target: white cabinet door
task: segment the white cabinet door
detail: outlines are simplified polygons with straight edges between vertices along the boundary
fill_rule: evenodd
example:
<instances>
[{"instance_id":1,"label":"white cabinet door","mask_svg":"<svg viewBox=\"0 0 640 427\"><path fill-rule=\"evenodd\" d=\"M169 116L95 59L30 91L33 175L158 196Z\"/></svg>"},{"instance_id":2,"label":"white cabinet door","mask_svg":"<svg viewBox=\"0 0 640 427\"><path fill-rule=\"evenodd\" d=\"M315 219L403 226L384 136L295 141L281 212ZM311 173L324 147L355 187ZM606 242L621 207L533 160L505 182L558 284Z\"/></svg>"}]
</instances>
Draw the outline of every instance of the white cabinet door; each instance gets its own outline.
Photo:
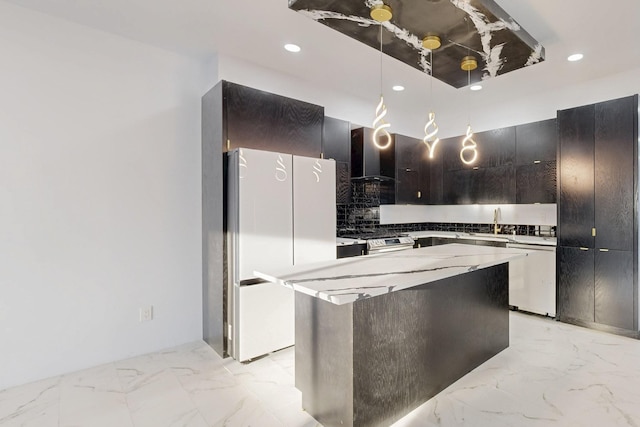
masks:
<instances>
[{"instance_id":1,"label":"white cabinet door","mask_svg":"<svg viewBox=\"0 0 640 427\"><path fill-rule=\"evenodd\" d=\"M335 161L297 156L293 156L293 168L294 172L293 187L293 206L294 264L298 265L312 262L336 259L336 197L335 178L336 174Z\"/></svg>"},{"instance_id":2,"label":"white cabinet door","mask_svg":"<svg viewBox=\"0 0 640 427\"><path fill-rule=\"evenodd\" d=\"M506 244L511 248L525 249L529 251L528 256L510 262L509 269L509 304L525 311L555 317L556 311L556 248L521 244Z\"/></svg>"}]
</instances>

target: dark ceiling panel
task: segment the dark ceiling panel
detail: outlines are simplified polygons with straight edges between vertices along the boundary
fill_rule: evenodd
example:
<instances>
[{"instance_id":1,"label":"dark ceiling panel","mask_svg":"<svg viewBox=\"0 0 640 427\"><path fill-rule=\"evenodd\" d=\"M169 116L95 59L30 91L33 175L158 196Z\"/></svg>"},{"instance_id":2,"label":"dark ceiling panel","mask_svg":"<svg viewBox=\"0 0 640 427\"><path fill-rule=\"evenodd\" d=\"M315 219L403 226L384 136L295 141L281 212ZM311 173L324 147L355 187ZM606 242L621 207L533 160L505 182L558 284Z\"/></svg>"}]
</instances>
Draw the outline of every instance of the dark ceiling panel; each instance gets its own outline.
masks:
<instances>
[{"instance_id":1,"label":"dark ceiling panel","mask_svg":"<svg viewBox=\"0 0 640 427\"><path fill-rule=\"evenodd\" d=\"M385 3L393 9L393 18L383 24L382 52L428 74L431 68L429 50L422 47L422 38L428 33L436 33L441 37L442 46L433 52L433 76L438 79L457 88L467 86L468 73L460 69L460 62L465 55L474 55L478 61L478 68L471 72L471 82L477 82L544 61L544 48L498 5L492 0L386 0ZM380 24L370 18L370 6L381 2L374 0L290 0L288 7L370 46L376 50L380 49Z\"/></svg>"}]
</instances>

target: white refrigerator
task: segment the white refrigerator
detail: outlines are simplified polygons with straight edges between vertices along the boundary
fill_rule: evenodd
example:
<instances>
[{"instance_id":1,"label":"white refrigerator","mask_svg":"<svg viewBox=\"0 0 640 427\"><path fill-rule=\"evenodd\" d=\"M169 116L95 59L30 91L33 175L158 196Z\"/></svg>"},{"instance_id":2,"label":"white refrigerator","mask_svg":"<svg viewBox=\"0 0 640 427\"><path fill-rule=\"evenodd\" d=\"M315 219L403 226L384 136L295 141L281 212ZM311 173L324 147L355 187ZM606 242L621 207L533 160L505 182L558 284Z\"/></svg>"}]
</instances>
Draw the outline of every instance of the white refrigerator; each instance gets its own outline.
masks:
<instances>
[{"instance_id":1,"label":"white refrigerator","mask_svg":"<svg viewBox=\"0 0 640 427\"><path fill-rule=\"evenodd\" d=\"M336 258L335 161L250 149L238 149L228 153L227 234L227 261L228 271L226 308L227 330L227 348L230 355L240 361L245 361L294 344L294 301L293 290L257 279L253 272Z\"/></svg>"}]
</instances>

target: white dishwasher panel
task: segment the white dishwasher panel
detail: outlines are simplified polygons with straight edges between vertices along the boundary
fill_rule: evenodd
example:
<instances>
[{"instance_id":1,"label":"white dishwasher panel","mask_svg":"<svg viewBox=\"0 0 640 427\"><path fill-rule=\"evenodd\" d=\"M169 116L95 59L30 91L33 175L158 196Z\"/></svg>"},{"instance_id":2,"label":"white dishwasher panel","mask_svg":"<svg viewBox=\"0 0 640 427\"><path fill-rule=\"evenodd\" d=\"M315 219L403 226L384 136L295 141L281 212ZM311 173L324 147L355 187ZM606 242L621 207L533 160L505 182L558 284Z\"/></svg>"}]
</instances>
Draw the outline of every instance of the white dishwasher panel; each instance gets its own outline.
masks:
<instances>
[{"instance_id":1,"label":"white dishwasher panel","mask_svg":"<svg viewBox=\"0 0 640 427\"><path fill-rule=\"evenodd\" d=\"M508 248L526 249L530 252L528 256L510 262L509 271L509 305L514 306L521 310L543 315L555 317L556 313L556 248L552 246L533 245L509 243Z\"/></svg>"}]
</instances>

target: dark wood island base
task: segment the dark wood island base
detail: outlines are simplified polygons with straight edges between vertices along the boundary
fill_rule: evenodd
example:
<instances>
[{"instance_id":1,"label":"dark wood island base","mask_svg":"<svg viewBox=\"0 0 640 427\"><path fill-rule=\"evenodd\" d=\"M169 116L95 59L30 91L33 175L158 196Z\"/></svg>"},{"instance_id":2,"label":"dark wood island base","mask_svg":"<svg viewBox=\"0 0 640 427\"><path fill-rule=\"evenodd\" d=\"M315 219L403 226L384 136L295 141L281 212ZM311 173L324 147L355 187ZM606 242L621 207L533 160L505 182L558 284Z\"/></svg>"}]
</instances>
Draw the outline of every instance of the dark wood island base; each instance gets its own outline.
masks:
<instances>
[{"instance_id":1,"label":"dark wood island base","mask_svg":"<svg viewBox=\"0 0 640 427\"><path fill-rule=\"evenodd\" d=\"M300 292L295 292L295 385L302 393L302 407L324 426L387 426L396 421L493 356L509 346L508 262L420 285L340 306Z\"/></svg>"}]
</instances>

